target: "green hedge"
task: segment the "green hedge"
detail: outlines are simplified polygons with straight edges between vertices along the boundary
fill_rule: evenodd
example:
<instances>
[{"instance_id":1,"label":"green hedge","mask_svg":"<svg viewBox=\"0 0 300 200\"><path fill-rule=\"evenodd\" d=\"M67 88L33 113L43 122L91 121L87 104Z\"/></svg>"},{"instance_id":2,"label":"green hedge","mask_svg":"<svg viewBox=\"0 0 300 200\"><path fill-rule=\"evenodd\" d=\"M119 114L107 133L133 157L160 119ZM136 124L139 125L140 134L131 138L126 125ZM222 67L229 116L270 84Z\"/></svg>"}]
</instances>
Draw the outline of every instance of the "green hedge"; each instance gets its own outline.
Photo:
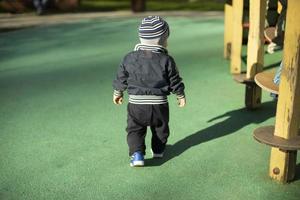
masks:
<instances>
[{"instance_id":1,"label":"green hedge","mask_svg":"<svg viewBox=\"0 0 300 200\"><path fill-rule=\"evenodd\" d=\"M219 11L224 9L224 5L223 0L196 0L191 2L188 0L147 0L147 6L146 6L148 11L152 11L173 10L191 10L208 11L215 10ZM125 10L129 10L130 8L130 0L81 0L81 4L80 9L84 11L106 11Z\"/></svg>"},{"instance_id":2,"label":"green hedge","mask_svg":"<svg viewBox=\"0 0 300 200\"><path fill-rule=\"evenodd\" d=\"M146 7L147 11L160 11L167 10L165 11L176 10L191 10L208 11L223 10L224 6L224 0L168 0L146 0ZM80 0L80 5L77 11L108 11L127 10L131 10L130 4L131 0ZM2 9L0 5L0 12L8 12ZM34 8L30 8L29 11L33 9Z\"/></svg>"}]
</instances>

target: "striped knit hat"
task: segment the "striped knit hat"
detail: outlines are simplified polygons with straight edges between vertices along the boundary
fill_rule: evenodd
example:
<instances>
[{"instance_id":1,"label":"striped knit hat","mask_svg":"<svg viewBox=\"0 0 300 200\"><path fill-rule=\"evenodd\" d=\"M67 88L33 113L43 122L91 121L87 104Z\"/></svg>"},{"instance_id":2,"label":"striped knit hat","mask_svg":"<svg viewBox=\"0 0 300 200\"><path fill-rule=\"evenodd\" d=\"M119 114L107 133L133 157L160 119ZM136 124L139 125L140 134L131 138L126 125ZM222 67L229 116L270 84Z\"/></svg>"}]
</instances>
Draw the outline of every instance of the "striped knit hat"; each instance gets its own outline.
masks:
<instances>
[{"instance_id":1,"label":"striped knit hat","mask_svg":"<svg viewBox=\"0 0 300 200\"><path fill-rule=\"evenodd\" d=\"M168 23L158 16L149 16L143 19L141 24L139 27L139 37L142 39L150 40L159 38L166 34L166 37L170 36L169 35L169 27Z\"/></svg>"}]
</instances>

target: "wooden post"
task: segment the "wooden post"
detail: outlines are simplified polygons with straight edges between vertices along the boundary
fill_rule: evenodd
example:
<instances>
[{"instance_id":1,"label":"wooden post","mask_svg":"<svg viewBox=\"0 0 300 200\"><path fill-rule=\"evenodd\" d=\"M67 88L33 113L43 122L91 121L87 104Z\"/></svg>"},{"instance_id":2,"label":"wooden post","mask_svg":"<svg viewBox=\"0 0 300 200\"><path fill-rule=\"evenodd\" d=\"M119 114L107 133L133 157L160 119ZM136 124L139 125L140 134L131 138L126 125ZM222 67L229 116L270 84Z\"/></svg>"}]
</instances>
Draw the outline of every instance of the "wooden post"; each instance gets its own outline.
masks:
<instances>
[{"instance_id":1,"label":"wooden post","mask_svg":"<svg viewBox=\"0 0 300 200\"><path fill-rule=\"evenodd\" d=\"M255 75L263 70L264 60L264 33L263 35L264 29L265 20L266 4L266 0L250 0L250 22L248 39L247 56L247 70L246 79L253 80ZM259 107L261 103L261 96L262 92L260 87L253 83L254 84L246 84L246 88L245 103L247 108L252 109Z\"/></svg>"},{"instance_id":2,"label":"wooden post","mask_svg":"<svg viewBox=\"0 0 300 200\"><path fill-rule=\"evenodd\" d=\"M299 24L300 18L300 11L299 13L300 4L300 0L289 0L288 3L284 47L283 64L284 62L279 89L279 98L277 108L275 130L274 135L281 137L285 139L290 139L296 136L297 137L300 119L300 28ZM271 153L269 175L274 179L283 182L291 181L295 175L297 152L295 151L282 151L277 148L272 148Z\"/></svg>"},{"instance_id":3,"label":"wooden post","mask_svg":"<svg viewBox=\"0 0 300 200\"><path fill-rule=\"evenodd\" d=\"M131 0L131 8L133 12L144 12L146 9L146 0Z\"/></svg>"},{"instance_id":4,"label":"wooden post","mask_svg":"<svg viewBox=\"0 0 300 200\"><path fill-rule=\"evenodd\" d=\"M231 63L230 70L232 74L240 74L241 72L241 63L242 65L241 57L242 47L243 27L243 0L233 0L233 18L232 22L233 30L232 40L231 53Z\"/></svg>"},{"instance_id":5,"label":"wooden post","mask_svg":"<svg viewBox=\"0 0 300 200\"><path fill-rule=\"evenodd\" d=\"M232 21L233 19L232 14L233 16L232 0L227 0L225 5L224 8L224 44L224 58L226 59L230 59L231 52L232 38L233 31L232 30Z\"/></svg>"}]
</instances>

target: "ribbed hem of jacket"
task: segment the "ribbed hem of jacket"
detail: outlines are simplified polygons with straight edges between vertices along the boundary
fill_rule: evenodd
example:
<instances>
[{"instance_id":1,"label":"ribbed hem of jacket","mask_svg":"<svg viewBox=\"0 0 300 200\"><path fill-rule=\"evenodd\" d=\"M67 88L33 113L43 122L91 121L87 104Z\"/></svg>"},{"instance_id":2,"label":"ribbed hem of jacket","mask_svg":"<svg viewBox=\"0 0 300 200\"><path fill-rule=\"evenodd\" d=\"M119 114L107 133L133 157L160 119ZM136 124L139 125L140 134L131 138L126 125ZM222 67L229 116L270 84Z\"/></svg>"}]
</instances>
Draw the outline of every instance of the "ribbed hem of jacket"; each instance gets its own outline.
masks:
<instances>
[{"instance_id":1,"label":"ribbed hem of jacket","mask_svg":"<svg viewBox=\"0 0 300 200\"><path fill-rule=\"evenodd\" d=\"M167 96L163 96L147 95L129 95L129 103L136 104L164 104L168 103L168 101Z\"/></svg>"},{"instance_id":2,"label":"ribbed hem of jacket","mask_svg":"<svg viewBox=\"0 0 300 200\"><path fill-rule=\"evenodd\" d=\"M123 92L122 91L114 90L114 96L123 96Z\"/></svg>"}]
</instances>

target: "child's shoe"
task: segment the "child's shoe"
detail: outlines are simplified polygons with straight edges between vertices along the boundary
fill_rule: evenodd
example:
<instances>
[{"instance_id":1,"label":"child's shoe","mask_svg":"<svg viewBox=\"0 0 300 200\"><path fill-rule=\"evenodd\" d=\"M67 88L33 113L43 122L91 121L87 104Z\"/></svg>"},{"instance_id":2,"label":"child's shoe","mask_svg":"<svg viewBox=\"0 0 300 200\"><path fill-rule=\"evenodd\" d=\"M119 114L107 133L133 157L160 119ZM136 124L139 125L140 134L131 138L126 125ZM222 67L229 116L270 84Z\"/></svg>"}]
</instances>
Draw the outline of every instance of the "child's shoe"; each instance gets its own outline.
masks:
<instances>
[{"instance_id":1,"label":"child's shoe","mask_svg":"<svg viewBox=\"0 0 300 200\"><path fill-rule=\"evenodd\" d=\"M133 154L131 157L130 166L133 167L140 167L144 166L144 155L140 152L139 151L134 153Z\"/></svg>"},{"instance_id":2,"label":"child's shoe","mask_svg":"<svg viewBox=\"0 0 300 200\"><path fill-rule=\"evenodd\" d=\"M163 158L163 152L161 153L154 153L152 149L151 151L153 159L154 158Z\"/></svg>"},{"instance_id":3,"label":"child's shoe","mask_svg":"<svg viewBox=\"0 0 300 200\"><path fill-rule=\"evenodd\" d=\"M267 52L270 54L273 54L274 52L282 49L282 46L279 45L275 43L271 42L268 46L267 48Z\"/></svg>"},{"instance_id":4,"label":"child's shoe","mask_svg":"<svg viewBox=\"0 0 300 200\"><path fill-rule=\"evenodd\" d=\"M273 93L270 93L270 96L274 99L272 100L277 101L278 99L278 95Z\"/></svg>"}]
</instances>

